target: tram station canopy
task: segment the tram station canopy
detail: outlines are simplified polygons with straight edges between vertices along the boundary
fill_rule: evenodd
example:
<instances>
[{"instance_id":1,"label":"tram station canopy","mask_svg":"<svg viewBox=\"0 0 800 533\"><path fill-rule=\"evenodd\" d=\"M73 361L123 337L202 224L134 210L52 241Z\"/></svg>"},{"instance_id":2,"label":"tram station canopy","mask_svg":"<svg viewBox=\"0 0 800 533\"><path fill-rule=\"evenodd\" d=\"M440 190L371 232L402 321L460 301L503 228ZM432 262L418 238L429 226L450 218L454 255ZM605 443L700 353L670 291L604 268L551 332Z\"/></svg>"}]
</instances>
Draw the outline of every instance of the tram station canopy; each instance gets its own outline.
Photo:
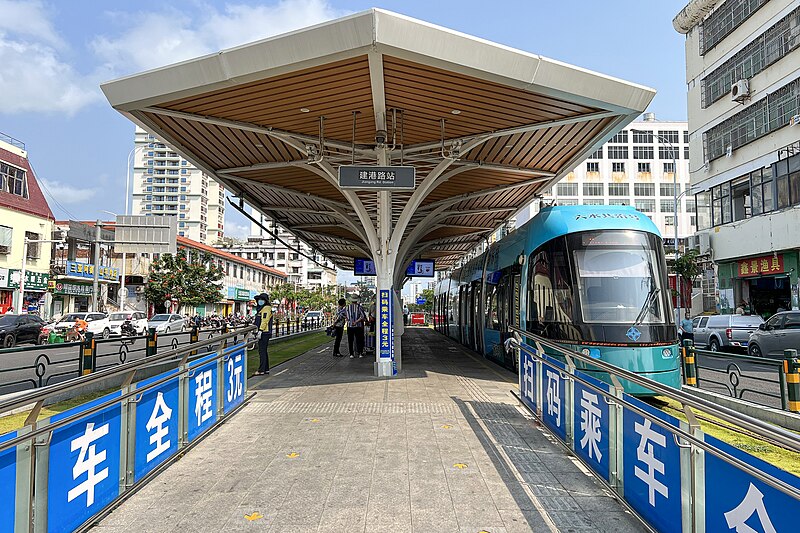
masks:
<instances>
[{"instance_id":1,"label":"tram station canopy","mask_svg":"<svg viewBox=\"0 0 800 533\"><path fill-rule=\"evenodd\" d=\"M394 253L395 272L404 272L407 263L414 258L436 259L438 269L450 265L571 170L645 109L656 92L651 89L376 8L351 16L106 83L101 87L113 107L164 141L252 207L279 222L343 268L352 268L354 258ZM339 188L338 166L351 165L408 165L416 168L415 190L383 192Z\"/></svg>"}]
</instances>

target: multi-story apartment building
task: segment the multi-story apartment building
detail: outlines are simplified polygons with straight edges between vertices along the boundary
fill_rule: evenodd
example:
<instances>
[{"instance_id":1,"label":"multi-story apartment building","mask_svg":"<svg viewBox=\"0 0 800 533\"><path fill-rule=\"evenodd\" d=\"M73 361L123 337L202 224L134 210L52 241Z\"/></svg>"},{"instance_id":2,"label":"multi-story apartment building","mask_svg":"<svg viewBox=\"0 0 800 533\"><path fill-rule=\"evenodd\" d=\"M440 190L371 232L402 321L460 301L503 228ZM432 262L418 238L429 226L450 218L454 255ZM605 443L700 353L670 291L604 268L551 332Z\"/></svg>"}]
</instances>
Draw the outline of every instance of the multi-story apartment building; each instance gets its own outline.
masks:
<instances>
[{"instance_id":1,"label":"multi-story apartment building","mask_svg":"<svg viewBox=\"0 0 800 533\"><path fill-rule=\"evenodd\" d=\"M708 0L688 4L672 21L676 30L686 35L685 41L691 183L696 194L699 250L716 265L721 312L729 312L742 304L753 312L766 316L780 309L798 309L798 272L800 268L800 122L800 0Z\"/></svg>"},{"instance_id":2,"label":"multi-story apartment building","mask_svg":"<svg viewBox=\"0 0 800 533\"><path fill-rule=\"evenodd\" d=\"M153 135L137 126L135 133L133 180L133 214L171 215L178 217L178 235L207 244L214 244L224 237L224 186L218 183L198 169Z\"/></svg>"},{"instance_id":3,"label":"multi-story apartment building","mask_svg":"<svg viewBox=\"0 0 800 533\"><path fill-rule=\"evenodd\" d=\"M0 133L0 314L7 312L12 305L15 312L31 312L40 313L49 307L48 283L50 270L51 247L48 243L32 242L25 246L25 240L37 241L51 239L54 218L29 162L24 143ZM23 270L25 271L24 296L21 297L19 288Z\"/></svg>"},{"instance_id":4,"label":"multi-story apartment building","mask_svg":"<svg viewBox=\"0 0 800 533\"><path fill-rule=\"evenodd\" d=\"M516 225L522 225L544 205L555 203L559 205L630 205L649 216L658 227L665 241L668 255L674 248L676 227L680 246L695 232L696 224L694 198L689 191L687 122L659 121L649 112L642 121L632 123L616 135L545 194L542 200L535 202L516 216ZM675 200L677 196L678 208L677 227L675 215Z\"/></svg>"},{"instance_id":5,"label":"multi-story apartment building","mask_svg":"<svg viewBox=\"0 0 800 533\"><path fill-rule=\"evenodd\" d=\"M252 223L249 237L245 243L221 246L219 248L239 257L259 262L274 269L285 272L287 276L287 283L296 284L303 287L312 288L337 284L335 267L320 254L287 230L267 217L256 212L251 212L252 216L258 220L273 233L291 246L287 246L263 230L259 224ZM313 262L309 257L314 258Z\"/></svg>"}]
</instances>

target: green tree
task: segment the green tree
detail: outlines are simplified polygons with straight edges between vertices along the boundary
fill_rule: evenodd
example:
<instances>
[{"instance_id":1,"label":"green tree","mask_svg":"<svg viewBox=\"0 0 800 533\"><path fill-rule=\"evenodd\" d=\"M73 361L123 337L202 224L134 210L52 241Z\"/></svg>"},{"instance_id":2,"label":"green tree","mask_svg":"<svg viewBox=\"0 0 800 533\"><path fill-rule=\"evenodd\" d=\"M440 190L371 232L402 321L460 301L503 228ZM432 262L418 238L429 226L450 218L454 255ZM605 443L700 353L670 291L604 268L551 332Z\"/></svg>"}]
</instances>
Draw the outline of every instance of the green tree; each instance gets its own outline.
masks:
<instances>
[{"instance_id":1,"label":"green tree","mask_svg":"<svg viewBox=\"0 0 800 533\"><path fill-rule=\"evenodd\" d=\"M434 291L431 289L423 289L423 290L419 297L425 299L425 303L422 305L416 305L416 299L408 305L410 311L416 311L414 312L422 311L430 313L432 311L434 295Z\"/></svg>"},{"instance_id":2,"label":"green tree","mask_svg":"<svg viewBox=\"0 0 800 533\"><path fill-rule=\"evenodd\" d=\"M692 248L683 254L678 255L677 259L672 262L672 270L684 280L691 283L701 272L701 267L698 260L699 252Z\"/></svg>"},{"instance_id":3,"label":"green tree","mask_svg":"<svg viewBox=\"0 0 800 533\"><path fill-rule=\"evenodd\" d=\"M144 292L148 301L154 304L157 310L163 310L165 301L169 299L177 299L179 305L195 306L219 301L221 297L221 283L224 273L222 269L213 264L210 254L201 253L183 250L178 251L176 255L168 254L163 254L150 265L149 278Z\"/></svg>"}]
</instances>

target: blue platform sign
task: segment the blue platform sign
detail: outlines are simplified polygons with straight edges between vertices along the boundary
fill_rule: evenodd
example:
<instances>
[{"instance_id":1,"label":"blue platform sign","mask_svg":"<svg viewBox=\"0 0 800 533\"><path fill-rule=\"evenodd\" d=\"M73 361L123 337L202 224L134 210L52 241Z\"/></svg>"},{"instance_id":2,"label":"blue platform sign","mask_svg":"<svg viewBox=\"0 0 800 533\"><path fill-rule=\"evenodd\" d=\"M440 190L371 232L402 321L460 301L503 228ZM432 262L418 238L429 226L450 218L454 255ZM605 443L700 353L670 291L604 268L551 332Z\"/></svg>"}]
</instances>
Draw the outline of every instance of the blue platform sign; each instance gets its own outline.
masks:
<instances>
[{"instance_id":1,"label":"blue platform sign","mask_svg":"<svg viewBox=\"0 0 800 533\"><path fill-rule=\"evenodd\" d=\"M416 305L417 305L421 306L425 304L427 300L424 298L419 297L421 298L416 298Z\"/></svg>"},{"instance_id":2,"label":"blue platform sign","mask_svg":"<svg viewBox=\"0 0 800 533\"><path fill-rule=\"evenodd\" d=\"M639 514L658 531L666 533L682 531L680 449L674 439L672 433L635 412L626 408L623 414L623 427L624 497ZM625 400L631 403L675 427L679 427L678 420L626 394Z\"/></svg>"},{"instance_id":3,"label":"blue platform sign","mask_svg":"<svg viewBox=\"0 0 800 533\"><path fill-rule=\"evenodd\" d=\"M800 502L780 491L769 486L747 473L706 451L705 456L705 509L706 531L769 532L799 531L798 518L800 514ZM719 440L707 435L705 441L721 451L739 459L761 471L779 479L791 486L800 489L800 478L794 476Z\"/></svg>"},{"instance_id":4,"label":"blue platform sign","mask_svg":"<svg viewBox=\"0 0 800 533\"><path fill-rule=\"evenodd\" d=\"M573 425L574 429L574 451L580 457L599 475L608 481L609 477L610 456L609 439L610 416L608 402L603 395L575 380L574 385ZM576 370L576 375L588 381L593 385L604 390L609 391L608 385Z\"/></svg>"},{"instance_id":5,"label":"blue platform sign","mask_svg":"<svg viewBox=\"0 0 800 533\"><path fill-rule=\"evenodd\" d=\"M519 380L520 396L529 409L536 413L536 363L534 357L524 350L520 350L519 375Z\"/></svg>"},{"instance_id":6,"label":"blue platform sign","mask_svg":"<svg viewBox=\"0 0 800 533\"><path fill-rule=\"evenodd\" d=\"M224 397L223 412L227 414L244 401L244 391L246 375L245 367L246 361L244 345L243 343L232 350L224 361Z\"/></svg>"},{"instance_id":7,"label":"blue platform sign","mask_svg":"<svg viewBox=\"0 0 800 533\"><path fill-rule=\"evenodd\" d=\"M14 531L16 496L16 446L0 452L0 532L9 532ZM12 432L0 436L0 444L16 437L16 432Z\"/></svg>"},{"instance_id":8,"label":"blue platform sign","mask_svg":"<svg viewBox=\"0 0 800 533\"><path fill-rule=\"evenodd\" d=\"M119 494L121 447L121 405L117 404L77 420L54 431L49 448L47 532L71 532L114 500ZM92 408L114 397L120 396L119 391L51 417L54 422Z\"/></svg>"},{"instance_id":9,"label":"blue platform sign","mask_svg":"<svg viewBox=\"0 0 800 533\"><path fill-rule=\"evenodd\" d=\"M217 420L216 406L217 402L217 362L213 361L203 364L209 358L206 358L196 363L189 375L188 430L188 437L190 442L212 426Z\"/></svg>"},{"instance_id":10,"label":"blue platform sign","mask_svg":"<svg viewBox=\"0 0 800 533\"><path fill-rule=\"evenodd\" d=\"M379 345L379 354L380 358L392 358L392 326L392 315L391 290L380 289L379 294L379 305L378 309L379 321L378 339Z\"/></svg>"},{"instance_id":11,"label":"blue platform sign","mask_svg":"<svg viewBox=\"0 0 800 533\"><path fill-rule=\"evenodd\" d=\"M178 423L179 403L179 381L177 377L144 392L141 399L136 405L136 433L134 471L134 478L137 482L178 451L179 429ZM140 388L176 372L172 371L138 383L136 388Z\"/></svg>"},{"instance_id":12,"label":"blue platform sign","mask_svg":"<svg viewBox=\"0 0 800 533\"><path fill-rule=\"evenodd\" d=\"M566 417L565 404L566 380L561 377L562 374L563 364L546 356L547 363L543 364L542 369L543 388L542 393L543 398L542 413L542 420L562 441L566 441Z\"/></svg>"}]
</instances>

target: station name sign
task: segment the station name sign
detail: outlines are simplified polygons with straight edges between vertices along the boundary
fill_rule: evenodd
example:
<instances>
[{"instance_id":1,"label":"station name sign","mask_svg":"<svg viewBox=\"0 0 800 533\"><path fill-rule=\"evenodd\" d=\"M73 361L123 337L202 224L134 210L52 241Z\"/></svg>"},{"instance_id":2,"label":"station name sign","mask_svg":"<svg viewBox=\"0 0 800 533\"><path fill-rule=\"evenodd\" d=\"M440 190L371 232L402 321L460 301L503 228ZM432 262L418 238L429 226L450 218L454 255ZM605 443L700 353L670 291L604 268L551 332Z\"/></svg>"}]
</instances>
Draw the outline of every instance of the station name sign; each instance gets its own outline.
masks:
<instances>
[{"instance_id":1,"label":"station name sign","mask_svg":"<svg viewBox=\"0 0 800 533\"><path fill-rule=\"evenodd\" d=\"M339 166L339 185L341 189L413 190L415 186L415 167L409 166Z\"/></svg>"}]
</instances>

